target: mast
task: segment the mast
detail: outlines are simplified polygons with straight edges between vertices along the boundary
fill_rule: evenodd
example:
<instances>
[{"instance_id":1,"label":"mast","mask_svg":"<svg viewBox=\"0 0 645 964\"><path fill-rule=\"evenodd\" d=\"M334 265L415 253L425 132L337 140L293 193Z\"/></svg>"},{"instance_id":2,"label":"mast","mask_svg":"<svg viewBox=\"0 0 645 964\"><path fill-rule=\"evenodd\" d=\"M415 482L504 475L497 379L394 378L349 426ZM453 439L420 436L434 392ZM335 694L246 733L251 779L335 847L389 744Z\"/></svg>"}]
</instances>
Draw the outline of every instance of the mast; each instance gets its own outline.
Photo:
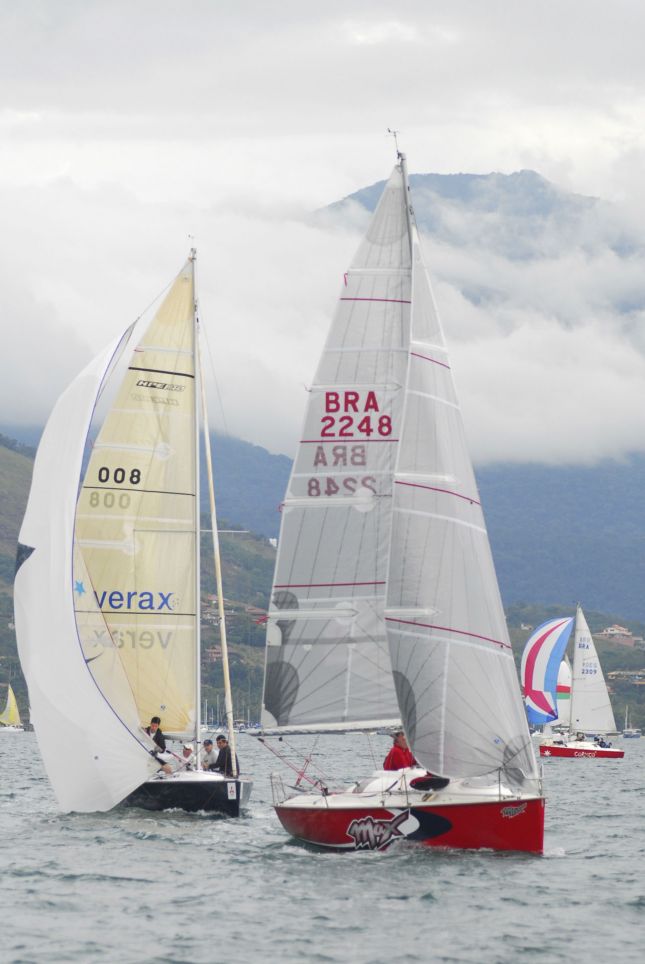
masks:
<instances>
[{"instance_id":1,"label":"mast","mask_svg":"<svg viewBox=\"0 0 645 964\"><path fill-rule=\"evenodd\" d=\"M570 697L569 741L573 739L574 727L574 714L575 702L574 698L576 671L579 666L578 653L578 640L579 624L580 604L578 603L576 607L576 618L574 630L574 649L572 667Z\"/></svg>"},{"instance_id":2,"label":"mast","mask_svg":"<svg viewBox=\"0 0 645 964\"><path fill-rule=\"evenodd\" d=\"M219 541L216 512L211 452L206 398L203 381L200 377L203 425L212 533L217 595L225 697L225 708L233 776L237 778L236 736L235 736L226 629ZM199 361L199 348L196 354ZM198 366L201 372L201 362Z\"/></svg>"},{"instance_id":3,"label":"mast","mask_svg":"<svg viewBox=\"0 0 645 964\"><path fill-rule=\"evenodd\" d=\"M201 727L201 586L200 560L201 542L200 473L200 444L199 406L197 394L198 388L203 392L198 350L198 322L195 277L196 248L191 248L189 257L192 267L193 295L193 338L195 369L195 444L194 455L195 477L195 589L195 644L196 648L195 657L195 765L199 770L199 762Z\"/></svg>"},{"instance_id":4,"label":"mast","mask_svg":"<svg viewBox=\"0 0 645 964\"><path fill-rule=\"evenodd\" d=\"M400 162L404 189L406 217L408 229L408 233L410 248L411 257L413 252L412 210L410 198L410 192L408 178L406 155L398 151L397 145L397 156Z\"/></svg>"}]
</instances>

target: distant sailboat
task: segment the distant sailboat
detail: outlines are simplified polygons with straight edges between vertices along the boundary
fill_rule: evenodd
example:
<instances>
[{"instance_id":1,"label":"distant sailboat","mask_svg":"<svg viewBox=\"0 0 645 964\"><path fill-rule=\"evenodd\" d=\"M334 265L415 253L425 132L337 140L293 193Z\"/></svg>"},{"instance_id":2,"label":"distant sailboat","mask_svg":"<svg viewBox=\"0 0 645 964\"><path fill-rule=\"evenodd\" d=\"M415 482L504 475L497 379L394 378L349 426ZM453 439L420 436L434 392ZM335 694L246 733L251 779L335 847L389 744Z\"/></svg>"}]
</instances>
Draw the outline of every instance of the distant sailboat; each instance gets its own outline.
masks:
<instances>
[{"instance_id":1,"label":"distant sailboat","mask_svg":"<svg viewBox=\"0 0 645 964\"><path fill-rule=\"evenodd\" d=\"M590 630L580 605L576 612L573 661L570 694L570 716L567 734L561 737L553 736L543 740L540 745L540 755L545 757L600 758L622 758L625 752L608 744L600 737L617 732L608 691ZM598 735L597 741L585 738L586 732Z\"/></svg>"},{"instance_id":2,"label":"distant sailboat","mask_svg":"<svg viewBox=\"0 0 645 964\"><path fill-rule=\"evenodd\" d=\"M0 732L24 732L24 728L22 724L18 706L13 689L9 683L7 689L7 698L4 710L0 715Z\"/></svg>"},{"instance_id":3,"label":"distant sailboat","mask_svg":"<svg viewBox=\"0 0 645 964\"><path fill-rule=\"evenodd\" d=\"M197 755L200 748L200 580L199 421L200 375L194 277L194 251L127 359L126 347L134 325L80 374L58 400L39 443L28 505L20 534L15 585L16 626L20 659L29 689L31 716L49 779L63 811L107 811L122 801L151 809L215 810L236 816L251 791L249 779L177 767L172 774L163 773L152 742L143 727L157 715L167 736L193 740ZM108 409L82 476L83 454L95 406L113 388L116 397ZM235 743L224 617L220 612L227 715L233 761ZM211 482L212 521L219 606L223 606L216 522ZM207 428L204 423L207 469L211 465Z\"/></svg>"},{"instance_id":4,"label":"distant sailboat","mask_svg":"<svg viewBox=\"0 0 645 964\"><path fill-rule=\"evenodd\" d=\"M632 727L629 726L629 707L626 705L625 714L624 726L622 734L623 738L630 739L640 738L642 735L641 729Z\"/></svg>"},{"instance_id":5,"label":"distant sailboat","mask_svg":"<svg viewBox=\"0 0 645 964\"><path fill-rule=\"evenodd\" d=\"M266 732L372 730L395 726L400 718L419 766L394 772L378 771L348 791L288 794L277 775L273 780L276 813L287 831L301 840L340 850L381 849L402 838L433 846L542 852L544 804L482 512L441 327L434 304L411 204L404 156L400 154L342 288L337 312L310 392L303 433L285 499L268 625L262 724Z\"/></svg>"},{"instance_id":6,"label":"distant sailboat","mask_svg":"<svg viewBox=\"0 0 645 964\"><path fill-rule=\"evenodd\" d=\"M524 648L521 664L521 678L527 716L529 723L533 725L548 725L559 718L559 709L557 693L562 662L573 624L573 618L560 618L549 620L539 626L531 635Z\"/></svg>"}]
</instances>

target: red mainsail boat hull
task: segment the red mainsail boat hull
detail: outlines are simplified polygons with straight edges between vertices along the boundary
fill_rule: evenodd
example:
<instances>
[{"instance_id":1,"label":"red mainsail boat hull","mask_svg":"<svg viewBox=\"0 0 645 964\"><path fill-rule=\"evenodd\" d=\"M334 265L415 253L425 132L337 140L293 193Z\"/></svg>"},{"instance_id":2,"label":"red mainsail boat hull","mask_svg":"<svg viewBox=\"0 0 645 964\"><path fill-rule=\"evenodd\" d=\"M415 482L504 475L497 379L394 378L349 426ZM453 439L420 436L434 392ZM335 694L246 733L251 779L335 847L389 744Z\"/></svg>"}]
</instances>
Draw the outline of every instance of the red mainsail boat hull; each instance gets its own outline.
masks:
<instances>
[{"instance_id":1,"label":"red mainsail boat hull","mask_svg":"<svg viewBox=\"0 0 645 964\"><path fill-rule=\"evenodd\" d=\"M582 748L554 745L540 745L540 756L545 757L591 758L596 758L619 759L624 757L624 751L617 748Z\"/></svg>"},{"instance_id":2,"label":"red mainsail boat hull","mask_svg":"<svg viewBox=\"0 0 645 964\"><path fill-rule=\"evenodd\" d=\"M407 840L427 846L463 849L487 849L525 852L538 854L543 853L545 798L513 799L455 804L410 806L406 808L362 807L306 807L286 804L275 806L276 812L284 828L298 840L322 847L343 850L384 850L399 840Z\"/></svg>"}]
</instances>

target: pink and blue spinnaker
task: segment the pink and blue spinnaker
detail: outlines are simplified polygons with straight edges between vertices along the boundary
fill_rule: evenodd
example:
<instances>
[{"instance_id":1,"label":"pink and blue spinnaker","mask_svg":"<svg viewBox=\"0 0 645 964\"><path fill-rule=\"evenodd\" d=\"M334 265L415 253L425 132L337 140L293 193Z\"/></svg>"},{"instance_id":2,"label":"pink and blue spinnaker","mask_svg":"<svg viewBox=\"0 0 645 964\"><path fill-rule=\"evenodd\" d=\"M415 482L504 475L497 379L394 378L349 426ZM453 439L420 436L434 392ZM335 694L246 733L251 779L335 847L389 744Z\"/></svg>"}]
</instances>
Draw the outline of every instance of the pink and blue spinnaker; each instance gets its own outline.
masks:
<instances>
[{"instance_id":1,"label":"pink and blue spinnaker","mask_svg":"<svg viewBox=\"0 0 645 964\"><path fill-rule=\"evenodd\" d=\"M557 681L560 664L567 646L573 623L573 617L548 620L533 632L526 645L522 656L521 669L522 686L528 720L532 724L545 724L553 722L558 717L557 706Z\"/></svg>"}]
</instances>

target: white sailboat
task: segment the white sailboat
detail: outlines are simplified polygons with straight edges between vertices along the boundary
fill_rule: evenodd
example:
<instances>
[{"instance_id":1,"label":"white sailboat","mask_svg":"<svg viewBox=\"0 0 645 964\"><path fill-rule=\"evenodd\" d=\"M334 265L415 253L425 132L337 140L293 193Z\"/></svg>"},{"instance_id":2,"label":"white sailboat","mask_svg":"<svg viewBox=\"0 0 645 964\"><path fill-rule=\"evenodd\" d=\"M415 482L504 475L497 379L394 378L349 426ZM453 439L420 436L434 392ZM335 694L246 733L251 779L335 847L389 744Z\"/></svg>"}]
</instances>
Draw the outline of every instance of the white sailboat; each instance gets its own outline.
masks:
<instances>
[{"instance_id":1,"label":"white sailboat","mask_svg":"<svg viewBox=\"0 0 645 964\"><path fill-rule=\"evenodd\" d=\"M349 790L288 794L279 776L273 778L275 811L285 828L297 838L334 849L381 849L403 838L439 846L542 851L544 803L482 513L441 327L435 308L410 201L405 158L400 155L350 269L310 393L304 428L284 503L268 629L262 724L266 732L376 729L395 725L400 718L419 766L394 772L378 771Z\"/></svg>"},{"instance_id":2,"label":"white sailboat","mask_svg":"<svg viewBox=\"0 0 645 964\"><path fill-rule=\"evenodd\" d=\"M175 767L175 772L165 773L155 745L143 728L157 715L167 736L200 744L200 592L199 421L200 378L195 283L195 256L193 251L149 325L140 335L130 357L125 351L134 327L87 366L60 397L45 428L36 458L29 501L20 534L14 597L19 655L29 690L31 715L47 773L61 808L66 811L106 811L122 801L151 809L214 810L236 815L252 789L246 778ZM114 393L83 474L83 455L95 406L113 389ZM210 487L218 598L223 607L212 481ZM225 671L226 707L234 762L235 739L229 679ZM210 470L210 452L202 391L206 462ZM225 624L221 612L223 662L227 670Z\"/></svg>"},{"instance_id":3,"label":"white sailboat","mask_svg":"<svg viewBox=\"0 0 645 964\"><path fill-rule=\"evenodd\" d=\"M0 716L0 733L24 732L19 710L15 695L11 685L7 683L7 697L5 707Z\"/></svg>"},{"instance_id":4,"label":"white sailboat","mask_svg":"<svg viewBox=\"0 0 645 964\"><path fill-rule=\"evenodd\" d=\"M623 738L628 739L632 739L641 738L642 734L641 729L629 726L629 707L626 705L625 713L624 727L622 733Z\"/></svg>"},{"instance_id":5,"label":"white sailboat","mask_svg":"<svg viewBox=\"0 0 645 964\"><path fill-rule=\"evenodd\" d=\"M546 738L540 745L540 754L547 757L598 758L623 758L624 751L607 744L604 739L594 740L586 738L585 733L592 733L601 736L616 733L616 725L606 684L594 642L582 609L578 605L576 613L573 662L571 680L568 732L562 736Z\"/></svg>"}]
</instances>

